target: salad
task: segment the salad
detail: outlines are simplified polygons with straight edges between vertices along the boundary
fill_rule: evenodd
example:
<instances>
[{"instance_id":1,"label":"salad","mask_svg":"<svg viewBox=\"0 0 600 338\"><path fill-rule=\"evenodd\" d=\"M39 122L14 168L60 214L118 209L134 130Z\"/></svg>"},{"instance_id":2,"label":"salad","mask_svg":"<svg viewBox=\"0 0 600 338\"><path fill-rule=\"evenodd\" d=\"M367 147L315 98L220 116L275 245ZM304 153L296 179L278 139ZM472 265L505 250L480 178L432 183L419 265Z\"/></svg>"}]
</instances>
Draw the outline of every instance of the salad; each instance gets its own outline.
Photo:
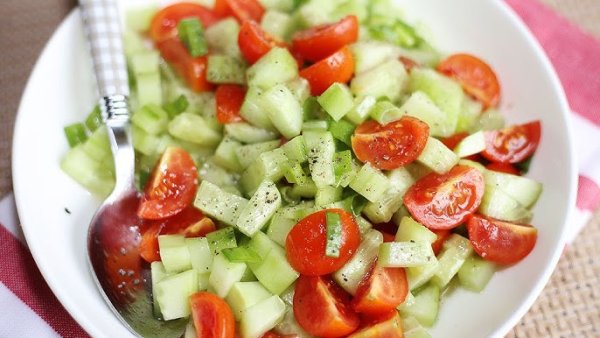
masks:
<instances>
[{"instance_id":1,"label":"salad","mask_svg":"<svg viewBox=\"0 0 600 338\"><path fill-rule=\"evenodd\" d=\"M425 40L423 31L407 23L389 1L339 0L214 0L214 4L178 3L162 8L142 8L128 13L124 39L130 77L133 139L136 156L136 179L143 196L136 213L143 221L139 246L141 257L150 265L154 315L166 321L190 317L185 337L430 337L426 328L435 324L442 300L452 288L461 287L477 293L484 289L497 268L517 263L534 249L538 230L531 225L532 209L542 192L542 184L524 176L541 139L540 121L507 126L498 108L502 89L492 68L482 59L469 54L442 55ZM64 127L70 148L61 163L62 170L94 194L107 195L114 186L113 159L98 106L83 121Z\"/></svg>"}]
</instances>

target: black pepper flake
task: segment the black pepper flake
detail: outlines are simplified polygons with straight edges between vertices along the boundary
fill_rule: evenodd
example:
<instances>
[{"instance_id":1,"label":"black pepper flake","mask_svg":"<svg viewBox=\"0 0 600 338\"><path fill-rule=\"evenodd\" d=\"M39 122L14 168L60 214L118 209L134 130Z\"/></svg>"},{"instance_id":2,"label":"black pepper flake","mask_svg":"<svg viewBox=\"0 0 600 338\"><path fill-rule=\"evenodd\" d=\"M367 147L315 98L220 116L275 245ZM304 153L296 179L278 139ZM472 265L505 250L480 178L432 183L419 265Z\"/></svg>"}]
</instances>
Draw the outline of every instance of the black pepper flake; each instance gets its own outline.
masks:
<instances>
[{"instance_id":1,"label":"black pepper flake","mask_svg":"<svg viewBox=\"0 0 600 338\"><path fill-rule=\"evenodd\" d=\"M64 210L67 214L71 214L71 211L67 208L65 206Z\"/></svg>"}]
</instances>

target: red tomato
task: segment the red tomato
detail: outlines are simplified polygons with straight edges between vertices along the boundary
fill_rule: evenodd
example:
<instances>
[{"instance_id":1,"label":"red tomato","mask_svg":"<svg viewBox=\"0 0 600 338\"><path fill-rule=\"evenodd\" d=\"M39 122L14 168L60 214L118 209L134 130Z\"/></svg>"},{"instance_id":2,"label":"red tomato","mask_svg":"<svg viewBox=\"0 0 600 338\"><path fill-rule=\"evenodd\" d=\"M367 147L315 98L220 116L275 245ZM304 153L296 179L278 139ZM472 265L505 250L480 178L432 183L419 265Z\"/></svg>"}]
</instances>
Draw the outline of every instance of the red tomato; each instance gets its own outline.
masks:
<instances>
[{"instance_id":1,"label":"red tomato","mask_svg":"<svg viewBox=\"0 0 600 338\"><path fill-rule=\"evenodd\" d=\"M442 61L437 67L438 71L458 81L462 86L466 92L484 104L486 108L497 105L500 97L500 85L494 72L489 65L480 59L474 56L466 54L455 54Z\"/></svg>"},{"instance_id":2,"label":"red tomato","mask_svg":"<svg viewBox=\"0 0 600 338\"><path fill-rule=\"evenodd\" d=\"M323 275L331 273L341 268L352 256L360 244L360 234L358 226L354 219L353 215L341 209L326 209L314 213L304 218L297 223L288 234L286 241L286 251L287 257L290 263L295 270L304 275L315 276ZM327 212L334 213L341 215L341 244L339 257L329 257L325 255L326 241L326 216Z\"/></svg>"},{"instance_id":3,"label":"red tomato","mask_svg":"<svg viewBox=\"0 0 600 338\"><path fill-rule=\"evenodd\" d=\"M508 163L492 162L492 163L487 164L486 169L499 172L515 175L520 175L521 174L518 169L513 166L512 164Z\"/></svg>"},{"instance_id":4,"label":"red tomato","mask_svg":"<svg viewBox=\"0 0 600 338\"><path fill-rule=\"evenodd\" d=\"M214 10L216 14L223 17L225 16L232 15L241 23L250 20L260 22L265 10L258 0L216 0L215 3Z\"/></svg>"},{"instance_id":5,"label":"red tomato","mask_svg":"<svg viewBox=\"0 0 600 338\"><path fill-rule=\"evenodd\" d=\"M537 229L529 225L514 224L478 215L475 215L468 220L467 227L470 241L474 249L482 258L500 264L512 264L521 260L529 254L533 249L536 243L537 237Z\"/></svg>"},{"instance_id":6,"label":"red tomato","mask_svg":"<svg viewBox=\"0 0 600 338\"><path fill-rule=\"evenodd\" d=\"M224 124L244 121L240 115L240 109L244 100L246 91L244 87L237 85L220 85L217 89L215 94L216 106L216 116L219 123Z\"/></svg>"},{"instance_id":7,"label":"red tomato","mask_svg":"<svg viewBox=\"0 0 600 338\"><path fill-rule=\"evenodd\" d=\"M157 12L151 21L150 32L150 36L154 42L159 42L166 39L176 37L177 35L177 24L181 19L193 17L198 18L202 23L204 27L209 27L220 19L213 11L199 4L192 3L180 2L166 7Z\"/></svg>"},{"instance_id":8,"label":"red tomato","mask_svg":"<svg viewBox=\"0 0 600 338\"><path fill-rule=\"evenodd\" d=\"M344 47L328 57L300 71L299 75L304 78L310 83L312 96L317 96L321 94L335 82L346 83L350 80L354 71L354 61L353 56L348 47Z\"/></svg>"},{"instance_id":9,"label":"red tomato","mask_svg":"<svg viewBox=\"0 0 600 338\"><path fill-rule=\"evenodd\" d=\"M357 17L353 15L349 15L335 23L316 26L303 31L295 33L292 39L292 50L303 58L310 61L315 62L319 61L334 53L338 50L347 45L356 42L358 38L359 29L359 25Z\"/></svg>"},{"instance_id":10,"label":"red tomato","mask_svg":"<svg viewBox=\"0 0 600 338\"><path fill-rule=\"evenodd\" d=\"M238 43L241 53L249 64L253 64L274 47L285 47L286 44L272 37L262 29L258 23L249 20L244 22L241 27L238 36Z\"/></svg>"},{"instance_id":11,"label":"red tomato","mask_svg":"<svg viewBox=\"0 0 600 338\"><path fill-rule=\"evenodd\" d=\"M370 338L374 337L381 338L403 338L404 336L402 322L398 311L393 311L386 316L385 315L384 319L364 327L359 330L348 336L348 338Z\"/></svg>"},{"instance_id":12,"label":"red tomato","mask_svg":"<svg viewBox=\"0 0 600 338\"><path fill-rule=\"evenodd\" d=\"M196 92L210 91L214 87L206 80L207 66L207 56L203 56L195 58L191 56L186 48L177 37L169 39L166 39L159 42L156 45L164 59L171 64L172 64L179 74L181 76L185 79L188 85Z\"/></svg>"},{"instance_id":13,"label":"red tomato","mask_svg":"<svg viewBox=\"0 0 600 338\"><path fill-rule=\"evenodd\" d=\"M216 226L212 220L204 216L202 212L193 206L189 206L184 209L175 215L163 220L146 221L147 229L143 233L140 245L140 254L147 262L160 261L158 241L158 235L167 234L183 234L187 237L199 237L204 236L208 233L216 230Z\"/></svg>"},{"instance_id":14,"label":"red tomato","mask_svg":"<svg viewBox=\"0 0 600 338\"><path fill-rule=\"evenodd\" d=\"M272 331L269 331L265 333L261 338L297 338L298 336L294 334L289 334L281 335L277 333Z\"/></svg>"},{"instance_id":15,"label":"red tomato","mask_svg":"<svg viewBox=\"0 0 600 338\"><path fill-rule=\"evenodd\" d=\"M358 159L363 163L368 162L376 168L387 170L393 170L408 164L416 159L425 147L429 133L429 128L427 124L414 117L404 115L401 119L382 125L372 119L365 122L357 127L351 140L353 149Z\"/></svg>"},{"instance_id":16,"label":"red tomato","mask_svg":"<svg viewBox=\"0 0 600 338\"><path fill-rule=\"evenodd\" d=\"M451 231L449 230L438 230L432 229L432 230L437 236L437 237L436 241L432 243L432 249L435 255L439 254L443 246L443 245L447 238L451 235Z\"/></svg>"},{"instance_id":17,"label":"red tomato","mask_svg":"<svg viewBox=\"0 0 600 338\"><path fill-rule=\"evenodd\" d=\"M417 181L407 192L404 197L404 203L413 218L430 229L450 229L459 225L480 206L484 190L484 181L482 173L477 169L467 166L457 165L445 174L430 173Z\"/></svg>"},{"instance_id":18,"label":"red tomato","mask_svg":"<svg viewBox=\"0 0 600 338\"><path fill-rule=\"evenodd\" d=\"M350 295L329 278L317 276L310 276L300 275L295 287L295 291L293 301L293 309L295 318L300 326L309 333L313 335L327 338L332 337L342 337L347 335L356 330L360 322L358 315L352 309L350 303Z\"/></svg>"},{"instance_id":19,"label":"red tomato","mask_svg":"<svg viewBox=\"0 0 600 338\"><path fill-rule=\"evenodd\" d=\"M191 156L184 150L178 147L169 147L165 151L160 160L151 177L146 185L144 194L137 212L138 216L143 219L161 219L173 216L192 204L196 193L198 180L197 177L197 169Z\"/></svg>"},{"instance_id":20,"label":"red tomato","mask_svg":"<svg viewBox=\"0 0 600 338\"><path fill-rule=\"evenodd\" d=\"M481 153L485 158L493 162L508 163L517 163L523 161L534 153L538 146L541 135L541 124L539 120L525 124L512 126L499 130L485 132L486 149Z\"/></svg>"},{"instance_id":21,"label":"red tomato","mask_svg":"<svg viewBox=\"0 0 600 338\"><path fill-rule=\"evenodd\" d=\"M213 294L206 292L198 292L190 297L190 302L194 325L197 337L208 338L235 338L235 319L232 311L228 304L221 298Z\"/></svg>"},{"instance_id":22,"label":"red tomato","mask_svg":"<svg viewBox=\"0 0 600 338\"><path fill-rule=\"evenodd\" d=\"M381 267L374 261L370 270L359 285L355 296L352 302L353 307L355 311L370 316L368 317L380 316L395 310L405 299L408 293L408 283L406 273L404 268L388 267Z\"/></svg>"}]
</instances>

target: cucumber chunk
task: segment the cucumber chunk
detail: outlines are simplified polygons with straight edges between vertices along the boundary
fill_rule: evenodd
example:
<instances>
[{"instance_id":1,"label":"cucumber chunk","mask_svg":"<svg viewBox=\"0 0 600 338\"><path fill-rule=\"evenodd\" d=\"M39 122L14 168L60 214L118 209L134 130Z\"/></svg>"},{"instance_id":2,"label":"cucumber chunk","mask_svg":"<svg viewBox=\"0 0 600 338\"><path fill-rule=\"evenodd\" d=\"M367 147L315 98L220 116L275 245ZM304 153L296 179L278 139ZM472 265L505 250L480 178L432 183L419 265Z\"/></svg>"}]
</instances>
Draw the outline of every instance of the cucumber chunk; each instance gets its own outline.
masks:
<instances>
[{"instance_id":1,"label":"cucumber chunk","mask_svg":"<svg viewBox=\"0 0 600 338\"><path fill-rule=\"evenodd\" d=\"M497 172L489 170L484 170L484 178L486 186L494 187L501 190L509 196L514 199L525 208L529 208L535 204L541 194L543 188L542 184L529 178L520 176Z\"/></svg>"},{"instance_id":2,"label":"cucumber chunk","mask_svg":"<svg viewBox=\"0 0 600 338\"><path fill-rule=\"evenodd\" d=\"M391 219L393 214L401 207L404 194L415 181L408 171L404 168L400 168L388 172L387 177L389 181L389 185L385 192L380 196L376 202L368 202L363 211L369 220L375 223L380 223L389 222Z\"/></svg>"},{"instance_id":3,"label":"cucumber chunk","mask_svg":"<svg viewBox=\"0 0 600 338\"><path fill-rule=\"evenodd\" d=\"M335 175L333 159L335 152L335 143L332 134L326 131L306 131L303 134L308 154L309 165L311 176L317 187L327 186L335 184Z\"/></svg>"},{"instance_id":4,"label":"cucumber chunk","mask_svg":"<svg viewBox=\"0 0 600 338\"><path fill-rule=\"evenodd\" d=\"M305 141L303 136L297 136L287 142L283 145L281 147L283 150L286 157L291 161L301 164L307 161L308 158L307 153Z\"/></svg>"},{"instance_id":5,"label":"cucumber chunk","mask_svg":"<svg viewBox=\"0 0 600 338\"><path fill-rule=\"evenodd\" d=\"M261 263L251 263L249 265L259 282L268 290L272 293L277 295L283 292L299 277L299 273L293 269L287 260L284 250L280 248L277 244L273 242L265 235L266 240L270 242L269 246L274 246L266 255Z\"/></svg>"},{"instance_id":6,"label":"cucumber chunk","mask_svg":"<svg viewBox=\"0 0 600 338\"><path fill-rule=\"evenodd\" d=\"M260 338L265 333L276 326L283 318L286 310L285 303L276 295L274 295L253 305L246 309L241 316L240 323L240 332L243 338Z\"/></svg>"},{"instance_id":7,"label":"cucumber chunk","mask_svg":"<svg viewBox=\"0 0 600 338\"><path fill-rule=\"evenodd\" d=\"M160 281L169 276L165 269L163 264L159 261L151 262L151 276L153 299L153 313L155 317L161 317L161 314L159 302L156 299L157 285Z\"/></svg>"},{"instance_id":8,"label":"cucumber chunk","mask_svg":"<svg viewBox=\"0 0 600 338\"><path fill-rule=\"evenodd\" d=\"M344 84L335 82L317 98L318 102L334 121L338 121L347 114L354 105L352 93L351 93L349 88Z\"/></svg>"},{"instance_id":9,"label":"cucumber chunk","mask_svg":"<svg viewBox=\"0 0 600 338\"><path fill-rule=\"evenodd\" d=\"M284 175L289 166L289 162L282 149L278 148L274 150L260 154L258 158L245 170L240 179L240 183L248 196L252 196L260 184L265 180L269 180L273 182L279 181Z\"/></svg>"},{"instance_id":10,"label":"cucumber chunk","mask_svg":"<svg viewBox=\"0 0 600 338\"><path fill-rule=\"evenodd\" d=\"M425 147L417 159L417 161L438 174L443 174L447 172L458 163L459 158L453 151L449 149L440 141L432 137L429 137Z\"/></svg>"},{"instance_id":11,"label":"cucumber chunk","mask_svg":"<svg viewBox=\"0 0 600 338\"><path fill-rule=\"evenodd\" d=\"M164 320L169 320L186 317L190 315L189 297L198 291L198 272L192 269L173 275L166 277L157 283L154 295L155 299L158 303Z\"/></svg>"},{"instance_id":12,"label":"cucumber chunk","mask_svg":"<svg viewBox=\"0 0 600 338\"><path fill-rule=\"evenodd\" d=\"M282 84L295 78L298 76L298 66L294 58L286 48L275 47L273 48L246 71L248 86L256 86L264 89L268 89L278 84Z\"/></svg>"},{"instance_id":13,"label":"cucumber chunk","mask_svg":"<svg viewBox=\"0 0 600 338\"><path fill-rule=\"evenodd\" d=\"M278 138L279 134L274 131L257 127L252 125L245 122L238 122L236 123L232 123L226 124L224 128L226 133L235 139L241 142L246 143L253 143L264 142L274 140Z\"/></svg>"},{"instance_id":14,"label":"cucumber chunk","mask_svg":"<svg viewBox=\"0 0 600 338\"><path fill-rule=\"evenodd\" d=\"M488 185L486 184L481 204L478 209L479 213L489 217L509 222L524 223L529 223L533 216L532 212L527 209L516 200L499 188L494 185Z\"/></svg>"},{"instance_id":15,"label":"cucumber chunk","mask_svg":"<svg viewBox=\"0 0 600 338\"><path fill-rule=\"evenodd\" d=\"M370 116L370 112L377 102L377 99L373 96L364 96L364 97L356 99L353 107L345 116L345 118L356 125L360 124L366 120Z\"/></svg>"},{"instance_id":16,"label":"cucumber chunk","mask_svg":"<svg viewBox=\"0 0 600 338\"><path fill-rule=\"evenodd\" d=\"M235 263L228 260L222 253L214 257L213 263L209 279L209 284L219 297L224 298L227 296L232 286L237 282L241 281L247 267L246 263L235 262Z\"/></svg>"},{"instance_id":17,"label":"cucumber chunk","mask_svg":"<svg viewBox=\"0 0 600 338\"><path fill-rule=\"evenodd\" d=\"M263 228L281 205L281 196L277 188L273 182L266 180L261 183L252 197L246 205L241 211L236 223L237 227L241 232L250 237L255 233Z\"/></svg>"},{"instance_id":18,"label":"cucumber chunk","mask_svg":"<svg viewBox=\"0 0 600 338\"><path fill-rule=\"evenodd\" d=\"M172 234L174 235L162 235L158 236L159 251L166 273L176 273L191 269L192 267L189 251L185 241L185 237L182 235Z\"/></svg>"},{"instance_id":19,"label":"cucumber chunk","mask_svg":"<svg viewBox=\"0 0 600 338\"><path fill-rule=\"evenodd\" d=\"M439 286L440 288L444 288L457 273L467 258L472 254L473 250L469 240L457 234L452 234L444 243L442 252L438 256L438 261L439 263L438 268L435 274L432 278L432 282Z\"/></svg>"},{"instance_id":20,"label":"cucumber chunk","mask_svg":"<svg viewBox=\"0 0 600 338\"><path fill-rule=\"evenodd\" d=\"M273 295L258 282L236 282L231 288L226 298L227 303L231 306L236 320L240 320L245 310L263 300L268 298Z\"/></svg>"},{"instance_id":21,"label":"cucumber chunk","mask_svg":"<svg viewBox=\"0 0 600 338\"><path fill-rule=\"evenodd\" d=\"M401 218L395 237L395 241L400 242L405 242L409 241L420 242L418 241L426 242L430 244L437 240L437 235L427 228L410 217L409 216L405 216Z\"/></svg>"},{"instance_id":22,"label":"cucumber chunk","mask_svg":"<svg viewBox=\"0 0 600 338\"><path fill-rule=\"evenodd\" d=\"M421 266L414 267L410 267L406 269L409 284L409 288L411 291L416 289L420 287L429 281L438 270L439 263L437 259L432 259L431 261Z\"/></svg>"},{"instance_id":23,"label":"cucumber chunk","mask_svg":"<svg viewBox=\"0 0 600 338\"><path fill-rule=\"evenodd\" d=\"M378 101L373 107L370 112L370 116L379 123L383 125L399 119L406 114L403 111L391 102L385 100L383 101Z\"/></svg>"},{"instance_id":24,"label":"cucumber chunk","mask_svg":"<svg viewBox=\"0 0 600 338\"><path fill-rule=\"evenodd\" d=\"M360 282L368 271L371 265L377 258L380 246L383 242L383 236L379 231L373 230L369 230L364 236L361 243L352 258L340 269L333 274L333 278L335 282L352 295L356 294L356 291Z\"/></svg>"},{"instance_id":25,"label":"cucumber chunk","mask_svg":"<svg viewBox=\"0 0 600 338\"><path fill-rule=\"evenodd\" d=\"M430 135L436 137L446 137L451 136L454 132L455 127L452 123L447 121L447 114L440 109L426 94L420 91L416 91L408 98L400 108L400 109L404 114L418 118L429 125L430 129Z\"/></svg>"},{"instance_id":26,"label":"cucumber chunk","mask_svg":"<svg viewBox=\"0 0 600 338\"><path fill-rule=\"evenodd\" d=\"M386 97L393 102L399 100L407 86L408 82L408 75L402 63L396 59L390 59L365 72L359 74L355 76L351 83L351 90L354 95L358 97L373 96L377 98Z\"/></svg>"},{"instance_id":27,"label":"cucumber chunk","mask_svg":"<svg viewBox=\"0 0 600 338\"><path fill-rule=\"evenodd\" d=\"M193 238L186 238L185 243L188 249L190 256L191 266L200 273L210 272L212 265L213 257L208 241L207 237L197 237Z\"/></svg>"},{"instance_id":28,"label":"cucumber chunk","mask_svg":"<svg viewBox=\"0 0 600 338\"><path fill-rule=\"evenodd\" d=\"M206 28L205 33L205 37L209 46L211 51L218 54L225 54L242 60L242 56L238 44L238 38L240 27L239 23L232 17L227 18L219 21L209 27Z\"/></svg>"},{"instance_id":29,"label":"cucumber chunk","mask_svg":"<svg viewBox=\"0 0 600 338\"><path fill-rule=\"evenodd\" d=\"M208 82L219 84L237 84L241 85L245 84L245 65L238 58L227 55L220 55L216 54L214 55L209 55L207 61L206 78Z\"/></svg>"},{"instance_id":30,"label":"cucumber chunk","mask_svg":"<svg viewBox=\"0 0 600 338\"><path fill-rule=\"evenodd\" d=\"M458 272L458 278L461 285L467 289L476 292L481 292L491 279L497 268L495 264L484 259L474 254L468 257L461 267Z\"/></svg>"},{"instance_id":31,"label":"cucumber chunk","mask_svg":"<svg viewBox=\"0 0 600 338\"><path fill-rule=\"evenodd\" d=\"M422 327L418 320L413 317L407 317L403 319L403 326L404 338L431 338L431 336L424 327Z\"/></svg>"},{"instance_id":32,"label":"cucumber chunk","mask_svg":"<svg viewBox=\"0 0 600 338\"><path fill-rule=\"evenodd\" d=\"M303 110L299 102L290 90L284 84L277 84L266 91L263 95L260 104L272 123L282 135L289 139L290 139L300 134L302 126Z\"/></svg>"},{"instance_id":33,"label":"cucumber chunk","mask_svg":"<svg viewBox=\"0 0 600 338\"><path fill-rule=\"evenodd\" d=\"M280 144L279 139L274 141L270 141L258 143L251 144L238 147L235 151L239 162L242 168L246 168L252 164L261 154L278 148Z\"/></svg>"},{"instance_id":34,"label":"cucumber chunk","mask_svg":"<svg viewBox=\"0 0 600 338\"><path fill-rule=\"evenodd\" d=\"M235 224L242 210L248 202L248 200L234 194L230 193L224 191L214 184L204 180L200 185L194 203L195 206L206 214L218 220L231 225Z\"/></svg>"},{"instance_id":35,"label":"cucumber chunk","mask_svg":"<svg viewBox=\"0 0 600 338\"><path fill-rule=\"evenodd\" d=\"M287 14L277 10L267 10L264 14L261 20L261 28L271 36L283 40L289 35L290 31L293 27L293 21L291 17ZM291 0L287 2L294 2Z\"/></svg>"},{"instance_id":36,"label":"cucumber chunk","mask_svg":"<svg viewBox=\"0 0 600 338\"><path fill-rule=\"evenodd\" d=\"M380 246L378 264L385 267L412 267L425 265L435 259L435 255L429 242L391 242L387 243L384 243Z\"/></svg>"},{"instance_id":37,"label":"cucumber chunk","mask_svg":"<svg viewBox=\"0 0 600 338\"><path fill-rule=\"evenodd\" d=\"M388 60L398 58L400 55L400 51L398 47L389 43L377 41L370 41L359 41L350 46L353 56L355 64L355 73L358 74L367 71L380 64Z\"/></svg>"},{"instance_id":38,"label":"cucumber chunk","mask_svg":"<svg viewBox=\"0 0 600 338\"><path fill-rule=\"evenodd\" d=\"M390 185L389 179L378 169L373 167L368 163L365 163L349 185L352 189L364 197L371 202L375 202L383 195Z\"/></svg>"},{"instance_id":39,"label":"cucumber chunk","mask_svg":"<svg viewBox=\"0 0 600 338\"><path fill-rule=\"evenodd\" d=\"M247 121L253 125L262 128L269 130L273 130L275 128L267 115L263 110L262 103L264 92L263 90L257 87L248 87L243 103L240 109L240 115Z\"/></svg>"},{"instance_id":40,"label":"cucumber chunk","mask_svg":"<svg viewBox=\"0 0 600 338\"><path fill-rule=\"evenodd\" d=\"M221 140L221 134L210 127L210 126L206 119L198 115L184 112L176 116L168 125L168 130L171 135L179 139L201 145L217 145Z\"/></svg>"},{"instance_id":41,"label":"cucumber chunk","mask_svg":"<svg viewBox=\"0 0 600 338\"><path fill-rule=\"evenodd\" d=\"M216 149L213 157L212 158L215 163L226 169L236 172L239 172L243 169L238 159L236 151L242 146L241 143L226 135Z\"/></svg>"},{"instance_id":42,"label":"cucumber chunk","mask_svg":"<svg viewBox=\"0 0 600 338\"><path fill-rule=\"evenodd\" d=\"M465 157L479 153L486 149L484 134L482 131L479 131L466 137L462 140L459 143L454 149L455 154L459 157Z\"/></svg>"},{"instance_id":43,"label":"cucumber chunk","mask_svg":"<svg viewBox=\"0 0 600 338\"><path fill-rule=\"evenodd\" d=\"M436 321L439 309L440 295L440 289L437 285L431 284L425 287L415 294L415 302L410 306L405 307L401 310L401 314L405 317L411 316L417 319L421 325L431 327Z\"/></svg>"}]
</instances>

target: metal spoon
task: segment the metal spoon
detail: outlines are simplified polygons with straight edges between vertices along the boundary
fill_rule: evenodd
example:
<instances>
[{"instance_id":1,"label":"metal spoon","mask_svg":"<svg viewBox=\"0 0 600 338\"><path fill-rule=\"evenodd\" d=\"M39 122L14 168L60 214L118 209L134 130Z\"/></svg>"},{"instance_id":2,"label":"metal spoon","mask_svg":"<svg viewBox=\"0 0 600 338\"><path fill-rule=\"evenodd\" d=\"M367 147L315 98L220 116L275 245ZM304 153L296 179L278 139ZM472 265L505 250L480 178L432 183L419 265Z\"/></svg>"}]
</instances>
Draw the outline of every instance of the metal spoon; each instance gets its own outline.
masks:
<instances>
[{"instance_id":1,"label":"metal spoon","mask_svg":"<svg viewBox=\"0 0 600 338\"><path fill-rule=\"evenodd\" d=\"M129 93L128 80L119 24L119 14L115 0L80 0L80 7L86 33L90 46L100 97L100 104L107 129L115 164L116 185L113 191L100 207L90 223L88 235L88 254L93 276L99 289L110 308L126 327L137 336L146 337L181 337L188 321L184 319L166 322L155 318L153 312L149 264L143 261L139 255L140 229L144 223L135 215L141 197L134 185L134 164L135 156L130 133L128 98Z\"/></svg>"}]
</instances>

